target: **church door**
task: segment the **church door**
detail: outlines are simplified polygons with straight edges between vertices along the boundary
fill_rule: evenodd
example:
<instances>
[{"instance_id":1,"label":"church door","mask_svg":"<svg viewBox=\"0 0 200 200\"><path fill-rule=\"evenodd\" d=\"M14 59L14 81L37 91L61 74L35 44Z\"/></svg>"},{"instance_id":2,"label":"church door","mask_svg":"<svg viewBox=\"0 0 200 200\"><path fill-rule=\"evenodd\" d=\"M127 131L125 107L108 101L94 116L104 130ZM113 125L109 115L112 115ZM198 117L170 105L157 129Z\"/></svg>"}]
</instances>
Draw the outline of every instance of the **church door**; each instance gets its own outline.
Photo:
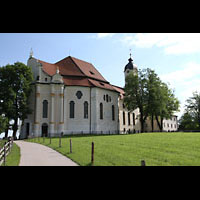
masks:
<instances>
[{"instance_id":1,"label":"church door","mask_svg":"<svg viewBox=\"0 0 200 200\"><path fill-rule=\"evenodd\" d=\"M48 133L48 126L45 122L42 126L42 136L43 136L47 137Z\"/></svg>"}]
</instances>

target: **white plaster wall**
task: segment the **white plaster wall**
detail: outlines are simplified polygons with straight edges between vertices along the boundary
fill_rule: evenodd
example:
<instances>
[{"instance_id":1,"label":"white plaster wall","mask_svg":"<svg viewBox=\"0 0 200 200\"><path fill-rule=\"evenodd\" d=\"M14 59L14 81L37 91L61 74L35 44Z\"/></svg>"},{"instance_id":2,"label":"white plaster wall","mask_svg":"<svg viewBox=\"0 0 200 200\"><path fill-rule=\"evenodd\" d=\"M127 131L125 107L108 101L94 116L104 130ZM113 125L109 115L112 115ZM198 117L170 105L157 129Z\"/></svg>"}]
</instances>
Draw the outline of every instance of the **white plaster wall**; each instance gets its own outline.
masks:
<instances>
[{"instance_id":1,"label":"white plaster wall","mask_svg":"<svg viewBox=\"0 0 200 200\"><path fill-rule=\"evenodd\" d=\"M75 86L66 86L64 92L64 99L65 97L64 104L65 108L64 109L64 120L65 124L64 131L67 134L75 133L79 133L83 131L83 133L90 133L90 122L91 124L91 132L94 133L103 131L103 133L113 132L118 130L118 110L117 103L118 93L98 88L94 88ZM75 101L75 118L72 119L68 116L70 115L69 110L70 106L69 105L70 101ZM88 119L84 119L84 103L86 100L88 103ZM111 97L111 102L105 102L102 97L107 94ZM103 103L103 120L100 120L100 103ZM116 106L115 107L115 121L112 120L112 105ZM80 99L77 98L76 93L77 91L81 91L83 94L82 98ZM90 114L90 106L91 108L91 117ZM91 96L91 103L90 100L90 94Z\"/></svg>"},{"instance_id":2,"label":"white plaster wall","mask_svg":"<svg viewBox=\"0 0 200 200\"><path fill-rule=\"evenodd\" d=\"M75 133L83 131L87 133L89 133L90 129L90 89L89 87L71 86L66 86L64 90L64 133L67 134ZM75 105L75 114L74 118L70 118L70 101L74 101ZM86 119L84 119L84 102L87 101L88 103L88 118ZM81 91L83 95L81 98L82 99L78 99L76 95L77 91Z\"/></svg>"},{"instance_id":3,"label":"white plaster wall","mask_svg":"<svg viewBox=\"0 0 200 200\"><path fill-rule=\"evenodd\" d=\"M116 92L99 88L92 88L92 131L97 132L110 133L114 133L119 130L118 114L119 110L118 109L118 100L119 94ZM103 105L103 119L100 119L100 103L104 104ZM104 99L104 95L107 95L111 97L111 102L106 102ZM112 117L112 105L114 105L115 113L115 119L113 122Z\"/></svg>"}]
</instances>

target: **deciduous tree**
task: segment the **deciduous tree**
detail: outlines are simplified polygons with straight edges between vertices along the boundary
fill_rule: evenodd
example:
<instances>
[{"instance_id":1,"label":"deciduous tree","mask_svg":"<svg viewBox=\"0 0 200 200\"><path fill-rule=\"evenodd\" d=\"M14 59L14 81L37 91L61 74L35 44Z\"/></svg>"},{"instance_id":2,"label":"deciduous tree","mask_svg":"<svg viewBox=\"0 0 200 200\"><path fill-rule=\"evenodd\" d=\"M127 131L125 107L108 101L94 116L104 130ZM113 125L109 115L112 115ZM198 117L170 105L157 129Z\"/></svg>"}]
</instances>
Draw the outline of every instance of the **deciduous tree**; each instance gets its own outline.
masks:
<instances>
[{"instance_id":1,"label":"deciduous tree","mask_svg":"<svg viewBox=\"0 0 200 200\"><path fill-rule=\"evenodd\" d=\"M30 95L31 91L31 85L33 78L32 72L30 68L24 64L19 62L17 62L12 65L9 65L9 64L5 66L0 68L0 100L1 114L3 113L9 120L9 122L12 118L14 120L14 124L12 126L13 131L13 135L14 139L16 137L16 133L18 129L18 121L19 119L23 121L31 111L29 108L28 103L28 99Z\"/></svg>"}]
</instances>

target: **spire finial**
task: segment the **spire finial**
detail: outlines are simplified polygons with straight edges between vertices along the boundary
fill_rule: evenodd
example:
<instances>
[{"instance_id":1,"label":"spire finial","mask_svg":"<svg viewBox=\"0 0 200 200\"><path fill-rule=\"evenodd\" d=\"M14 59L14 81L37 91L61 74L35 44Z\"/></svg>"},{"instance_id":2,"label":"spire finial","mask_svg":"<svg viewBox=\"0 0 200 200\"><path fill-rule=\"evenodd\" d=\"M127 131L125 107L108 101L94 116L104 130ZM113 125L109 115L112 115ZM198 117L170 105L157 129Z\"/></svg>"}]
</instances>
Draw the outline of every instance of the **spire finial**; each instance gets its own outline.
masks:
<instances>
[{"instance_id":1,"label":"spire finial","mask_svg":"<svg viewBox=\"0 0 200 200\"><path fill-rule=\"evenodd\" d=\"M129 49L130 53L129 63L130 62L134 61L133 60L131 57L132 55L131 51L133 50L131 49Z\"/></svg>"},{"instance_id":2,"label":"spire finial","mask_svg":"<svg viewBox=\"0 0 200 200\"><path fill-rule=\"evenodd\" d=\"M34 57L33 56L33 51L31 47L30 54L30 58Z\"/></svg>"},{"instance_id":3,"label":"spire finial","mask_svg":"<svg viewBox=\"0 0 200 200\"><path fill-rule=\"evenodd\" d=\"M132 49L130 49L130 59L131 57L132 54L131 53Z\"/></svg>"}]
</instances>

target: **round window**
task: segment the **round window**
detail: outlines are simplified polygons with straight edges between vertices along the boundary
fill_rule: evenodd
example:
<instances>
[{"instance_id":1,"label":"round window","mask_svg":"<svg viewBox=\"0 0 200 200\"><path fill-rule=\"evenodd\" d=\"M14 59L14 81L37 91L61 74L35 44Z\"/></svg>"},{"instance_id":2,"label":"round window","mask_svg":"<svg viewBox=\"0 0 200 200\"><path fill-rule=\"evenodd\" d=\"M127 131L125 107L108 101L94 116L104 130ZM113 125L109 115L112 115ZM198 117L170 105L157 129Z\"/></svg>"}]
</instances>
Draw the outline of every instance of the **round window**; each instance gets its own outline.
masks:
<instances>
[{"instance_id":1,"label":"round window","mask_svg":"<svg viewBox=\"0 0 200 200\"><path fill-rule=\"evenodd\" d=\"M82 99L81 98L83 95L81 91L77 91L76 95L78 99Z\"/></svg>"}]
</instances>

